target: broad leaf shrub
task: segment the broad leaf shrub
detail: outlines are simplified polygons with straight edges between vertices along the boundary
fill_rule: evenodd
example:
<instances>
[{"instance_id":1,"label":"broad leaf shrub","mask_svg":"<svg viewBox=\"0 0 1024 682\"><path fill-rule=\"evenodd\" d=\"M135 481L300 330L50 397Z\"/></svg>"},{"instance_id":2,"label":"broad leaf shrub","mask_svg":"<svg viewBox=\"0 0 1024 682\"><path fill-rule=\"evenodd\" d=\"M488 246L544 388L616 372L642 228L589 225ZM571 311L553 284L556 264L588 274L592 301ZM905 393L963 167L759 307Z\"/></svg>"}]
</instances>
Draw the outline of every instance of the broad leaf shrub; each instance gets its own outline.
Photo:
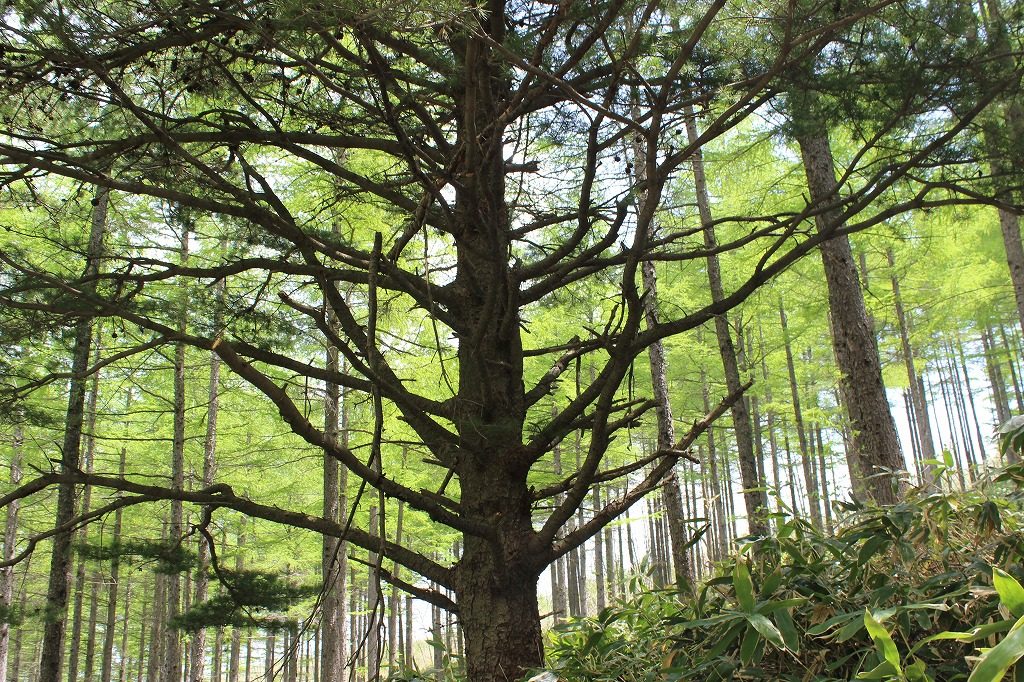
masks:
<instances>
[{"instance_id":1,"label":"broad leaf shrub","mask_svg":"<svg viewBox=\"0 0 1024 682\"><path fill-rule=\"evenodd\" d=\"M1024 465L1015 465L996 472L982 483L966 491L935 493L912 490L899 505L884 508L843 505L841 529L829 537L799 519L778 517L771 535L745 545L704 583L683 592L647 590L620 601L597 616L565 623L552 631L548 667L565 682L611 680L626 682L646 680L879 680L988 682L1001 679L1024 652L1024 594L1021 558L1024 553Z\"/></svg>"}]
</instances>

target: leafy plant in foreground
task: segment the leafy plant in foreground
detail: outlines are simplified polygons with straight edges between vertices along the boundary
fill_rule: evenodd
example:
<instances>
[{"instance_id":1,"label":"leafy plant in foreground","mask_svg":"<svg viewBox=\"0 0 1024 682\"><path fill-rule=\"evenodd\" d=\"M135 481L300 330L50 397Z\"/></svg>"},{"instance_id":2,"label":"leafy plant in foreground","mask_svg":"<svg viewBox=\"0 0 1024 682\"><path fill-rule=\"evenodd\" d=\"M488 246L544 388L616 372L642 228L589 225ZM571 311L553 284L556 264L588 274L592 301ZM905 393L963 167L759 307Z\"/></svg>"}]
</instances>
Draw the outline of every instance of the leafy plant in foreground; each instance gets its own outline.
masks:
<instances>
[{"instance_id":1,"label":"leafy plant in foreground","mask_svg":"<svg viewBox=\"0 0 1024 682\"><path fill-rule=\"evenodd\" d=\"M1020 587L1022 504L1021 486L1024 470L1019 465L1006 468L980 488L948 493L911 492L900 504L882 508L848 505L840 530L833 536L823 535L800 519L780 519L772 534L746 546L719 566L714 576L691 593L645 592L617 604L593 618L570 622L554 632L550 666L563 680L723 680L727 679L808 680L998 681L1024 653L1024 588Z\"/></svg>"}]
</instances>

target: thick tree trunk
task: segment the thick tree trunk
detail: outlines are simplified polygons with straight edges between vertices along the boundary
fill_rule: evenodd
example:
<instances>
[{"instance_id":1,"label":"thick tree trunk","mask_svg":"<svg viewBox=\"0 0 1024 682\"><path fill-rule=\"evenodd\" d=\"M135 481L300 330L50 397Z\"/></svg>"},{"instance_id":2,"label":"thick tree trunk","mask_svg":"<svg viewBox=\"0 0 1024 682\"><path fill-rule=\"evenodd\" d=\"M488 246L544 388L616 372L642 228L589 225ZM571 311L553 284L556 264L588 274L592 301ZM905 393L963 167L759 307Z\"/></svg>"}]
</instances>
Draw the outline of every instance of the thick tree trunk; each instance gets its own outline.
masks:
<instances>
[{"instance_id":1,"label":"thick tree trunk","mask_svg":"<svg viewBox=\"0 0 1024 682\"><path fill-rule=\"evenodd\" d=\"M1024 111L1016 91L1009 89L1009 95L991 107L995 113L982 127L996 189L995 196L1004 205L998 208L999 223L1020 325L1024 330L1024 246L1021 239L1020 215L1012 209L1019 199L1012 185L1012 179L1021 162L1020 141L1024 135ZM985 24L987 40L997 56L992 67L1001 70L1007 79L1013 79L1017 68L1014 59L1015 49L1011 44L1008 24L999 0L984 0L978 6Z\"/></svg>"},{"instance_id":2,"label":"thick tree trunk","mask_svg":"<svg viewBox=\"0 0 1024 682\"><path fill-rule=\"evenodd\" d=\"M458 598L460 620L465 634L466 648L467 678L473 682L502 682L519 679L527 669L543 666L543 649L537 598L537 576L510 571L496 563L497 559L486 544L477 539L467 539L461 566L486 565L491 571L465 570L457 571L456 593ZM501 576L501 581L492 580L493 575Z\"/></svg>"},{"instance_id":3,"label":"thick tree trunk","mask_svg":"<svg viewBox=\"0 0 1024 682\"><path fill-rule=\"evenodd\" d=\"M820 246L828 290L834 351L841 376L840 385L850 420L854 447L859 454L859 470L850 473L861 481L869 481L864 488L875 501L885 504L895 503L901 486L898 473L905 467L884 386L875 336L869 321L848 236L838 234ZM838 186L827 132L820 125L814 125L797 136L812 201L819 206L828 206L838 199ZM830 236L843 227L839 209L823 209L815 218L819 232Z\"/></svg>"},{"instance_id":4,"label":"thick tree trunk","mask_svg":"<svg viewBox=\"0 0 1024 682\"><path fill-rule=\"evenodd\" d=\"M46 602L45 622L40 657L39 682L59 682L63 663L72 549L72 530L64 530L53 537ZM64 435L61 453L61 472L73 472L79 470L84 413L86 374L92 342L92 319L84 316L76 325ZM98 273L107 216L109 191L101 188L97 190L92 217L85 272L87 283L82 286L87 295L94 289L94 283L87 281ZM55 527L63 527L75 517L75 490L72 484L62 484L58 490Z\"/></svg>"}]
</instances>

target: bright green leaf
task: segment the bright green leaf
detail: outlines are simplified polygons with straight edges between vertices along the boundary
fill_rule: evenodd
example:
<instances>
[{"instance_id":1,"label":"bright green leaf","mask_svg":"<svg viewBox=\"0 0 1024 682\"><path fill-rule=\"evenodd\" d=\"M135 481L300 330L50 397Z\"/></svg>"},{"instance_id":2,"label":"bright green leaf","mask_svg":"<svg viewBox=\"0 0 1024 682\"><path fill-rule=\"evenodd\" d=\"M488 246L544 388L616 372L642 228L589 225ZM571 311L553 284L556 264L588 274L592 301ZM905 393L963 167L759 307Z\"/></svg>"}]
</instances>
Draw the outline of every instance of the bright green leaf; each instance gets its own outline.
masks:
<instances>
[{"instance_id":1,"label":"bright green leaf","mask_svg":"<svg viewBox=\"0 0 1024 682\"><path fill-rule=\"evenodd\" d=\"M1003 678L1010 666L1017 662L1024 654L1024 626L1024 618L1020 618L1006 637L995 646L983 654L978 664L969 677L968 682L997 682Z\"/></svg>"},{"instance_id":2,"label":"bright green leaf","mask_svg":"<svg viewBox=\"0 0 1024 682\"><path fill-rule=\"evenodd\" d=\"M900 671L900 656L897 648L889 633L881 623L873 617L870 611L866 609L864 617L864 624L876 647L883 659L892 665L896 670Z\"/></svg>"},{"instance_id":3,"label":"bright green leaf","mask_svg":"<svg viewBox=\"0 0 1024 682\"><path fill-rule=\"evenodd\" d=\"M748 569L743 561L737 561L733 573L733 583L739 605L742 610L748 613L753 613L755 606L755 601L753 591L753 584Z\"/></svg>"},{"instance_id":4,"label":"bright green leaf","mask_svg":"<svg viewBox=\"0 0 1024 682\"><path fill-rule=\"evenodd\" d=\"M993 567L993 584L999 595L1001 603L1017 618L1024 616L1024 587L1012 576L997 567Z\"/></svg>"}]
</instances>

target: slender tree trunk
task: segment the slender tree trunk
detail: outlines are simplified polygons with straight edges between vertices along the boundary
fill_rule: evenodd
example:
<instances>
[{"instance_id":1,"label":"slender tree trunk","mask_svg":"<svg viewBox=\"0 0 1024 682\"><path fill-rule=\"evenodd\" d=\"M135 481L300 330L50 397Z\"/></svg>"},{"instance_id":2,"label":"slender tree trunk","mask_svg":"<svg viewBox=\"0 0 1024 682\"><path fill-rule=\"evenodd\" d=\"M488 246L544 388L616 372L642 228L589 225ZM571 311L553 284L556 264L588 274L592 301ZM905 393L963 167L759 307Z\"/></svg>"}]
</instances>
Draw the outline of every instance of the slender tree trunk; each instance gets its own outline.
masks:
<instances>
[{"instance_id":1,"label":"slender tree trunk","mask_svg":"<svg viewBox=\"0 0 1024 682\"><path fill-rule=\"evenodd\" d=\"M604 548L599 534L594 536L594 576L596 591L596 609L597 613L603 612L607 604L607 598L605 580L605 565ZM592 491L595 513L601 509L602 502L600 485L594 485Z\"/></svg>"},{"instance_id":2,"label":"slender tree trunk","mask_svg":"<svg viewBox=\"0 0 1024 682\"><path fill-rule=\"evenodd\" d=\"M821 243L821 251L828 290L834 351L841 375L840 384L850 419L854 447L859 454L860 470L850 471L859 481L871 481L864 488L875 501L885 504L895 503L901 486L897 472L905 468L882 377L876 339L868 317L848 236L840 235ZM827 132L820 123L804 120L798 138L811 198L819 207L834 204L840 196ZM836 207L820 210L815 219L819 232L828 235L843 227L841 212ZM795 106L807 105L807 113L811 112L809 101Z\"/></svg>"},{"instance_id":3,"label":"slender tree trunk","mask_svg":"<svg viewBox=\"0 0 1024 682\"><path fill-rule=\"evenodd\" d=\"M766 411L766 427L768 434L769 450L772 469L773 484L781 506L782 486L780 476L780 468L778 454L778 446L775 425L775 412L773 408ZM760 358L761 374L764 387L765 402L769 405L773 404L773 396L770 383L767 362L767 353L764 341L762 328L759 322L758 327L758 345ZM781 511L781 508L776 511Z\"/></svg>"},{"instance_id":4,"label":"slender tree trunk","mask_svg":"<svg viewBox=\"0 0 1024 682\"><path fill-rule=\"evenodd\" d=\"M399 631L398 620L400 605L400 593L397 587L392 586L389 597L388 616L388 669L389 675L395 672L398 650L398 635ZM404 506L402 500L398 501L395 533L396 543L401 544L403 540L403 526ZM396 563L393 569L394 576L399 578L400 568Z\"/></svg>"},{"instance_id":5,"label":"slender tree trunk","mask_svg":"<svg viewBox=\"0 0 1024 682\"><path fill-rule=\"evenodd\" d=\"M171 458L171 488L179 491L184 489L185 413L186 409L185 380L185 345L180 343L175 345L173 368L173 391L174 395L173 434ZM175 627L166 626L163 633L164 639L160 674L162 682L179 682L182 678L183 668L180 633ZM166 576L166 597L165 616L168 624L181 614L182 595L180 574L173 572ZM192 225L185 209L175 208L182 213L174 217L180 232L179 260L182 265L187 263L189 256L189 235ZM172 500L170 506L169 541L173 543L181 542L184 532L183 505L179 500ZM186 292L182 289L177 324L179 333L185 334L187 323Z\"/></svg>"},{"instance_id":6,"label":"slender tree trunk","mask_svg":"<svg viewBox=\"0 0 1024 682\"><path fill-rule=\"evenodd\" d=\"M416 664L414 658L413 623L413 599L411 595L406 595L405 600L405 610L407 615L405 623L405 648L403 658L403 664L407 667L414 668Z\"/></svg>"},{"instance_id":7,"label":"slender tree trunk","mask_svg":"<svg viewBox=\"0 0 1024 682\"><path fill-rule=\"evenodd\" d=\"M74 583L74 601L72 613L72 630L70 640L70 650L68 658L68 682L77 682L78 678L82 639L83 611L86 588L87 561L84 556L79 556ZM83 460L85 470L90 473L93 471L93 459L95 455L95 442L96 412L98 400L99 372L92 375L87 401L84 433L85 449ZM79 513L85 514L91 509L91 486L84 485ZM93 356L94 363L98 362L101 350L99 329L96 329ZM83 546L87 544L90 526L86 525L80 528L78 542ZM87 673L85 682L89 682ZM91 596L95 591L89 590Z\"/></svg>"},{"instance_id":8,"label":"slender tree trunk","mask_svg":"<svg viewBox=\"0 0 1024 682\"><path fill-rule=\"evenodd\" d=\"M18 520L20 500L12 500L6 507L5 529L3 539L2 560L7 563L13 559L17 540ZM12 436L12 452L9 468L11 489L16 488L22 480L22 469L24 430L20 424L15 424ZM5 566L0 571L0 608L5 613L11 613L14 602L14 585L15 581L14 566ZM8 655L10 640L10 625L6 618L0 622L0 682L7 682ZM18 682L16 676L12 675L13 682Z\"/></svg>"},{"instance_id":9,"label":"slender tree trunk","mask_svg":"<svg viewBox=\"0 0 1024 682\"><path fill-rule=\"evenodd\" d=\"M379 570L383 555L370 551L368 557L367 592L368 597L367 650L367 666L368 682L377 682L380 676L380 664L383 653L381 637L384 603ZM381 493L376 502L369 510L369 529L371 536L380 538L382 542L385 537L385 513L383 492ZM378 474L382 472L380 442L376 436L372 447L374 451L372 465ZM383 419L379 412L376 418Z\"/></svg>"},{"instance_id":10,"label":"slender tree trunk","mask_svg":"<svg viewBox=\"0 0 1024 682\"><path fill-rule=\"evenodd\" d=\"M163 665L163 660L165 656L169 655L165 647L165 638L164 634L167 609L167 577L157 573L155 579L149 648L141 651L148 652L147 671L146 678L147 682L158 682ZM162 533L162 540L167 541L167 525L165 521Z\"/></svg>"},{"instance_id":11,"label":"slender tree trunk","mask_svg":"<svg viewBox=\"0 0 1024 682\"><path fill-rule=\"evenodd\" d=\"M131 620L130 616L131 598L132 592L131 585L129 582L124 592L122 625L121 629L120 648L121 657L119 669L118 682L127 682L129 674L129 668L131 661L128 651L129 643L129 633ZM141 658L135 664L141 668ZM144 632L144 628L140 628L140 634Z\"/></svg>"},{"instance_id":12,"label":"slender tree trunk","mask_svg":"<svg viewBox=\"0 0 1024 682\"><path fill-rule=\"evenodd\" d=\"M552 583L552 597L553 623L557 625L564 621L568 614L567 595L568 589L566 577L568 559L565 555L557 559L551 567L550 572ZM562 477L561 442L553 446L553 472L557 480ZM558 415L557 405L552 401L551 409L553 418ZM563 496L556 496L556 503L561 503Z\"/></svg>"},{"instance_id":13,"label":"slender tree trunk","mask_svg":"<svg viewBox=\"0 0 1024 682\"><path fill-rule=\"evenodd\" d=\"M343 646L345 626L344 586L347 569L344 560L345 551L339 539L322 536L322 572L324 583L321 623L322 638L320 672L322 682L344 679L345 673ZM326 450L324 456L323 518L336 522L340 520L340 491L339 462ZM328 381L324 405L325 419L325 434L330 442L339 442L340 390L338 385ZM333 373L338 372L340 367L338 348L328 343L326 371ZM338 327L334 311L325 303L328 322L332 329Z\"/></svg>"},{"instance_id":14,"label":"slender tree trunk","mask_svg":"<svg viewBox=\"0 0 1024 682\"><path fill-rule=\"evenodd\" d=\"M612 532L611 527L607 527L602 530L601 534L603 537L605 548L604 555L606 568L604 572L606 585L607 598L610 603L615 597L615 561ZM611 500L612 488L605 486L605 497L606 503Z\"/></svg>"},{"instance_id":15,"label":"slender tree trunk","mask_svg":"<svg viewBox=\"0 0 1024 682\"><path fill-rule=\"evenodd\" d=\"M112 682L113 655L117 610L118 592L120 585L120 553L115 551L111 559L108 590L106 620L101 667L101 682ZM112 546L116 548L121 545L122 517L122 509L115 510L112 532ZM119 476L123 477L125 473L127 449L123 445L120 452L119 467ZM122 644L121 651L122 658L125 654L125 648ZM130 392L129 397L126 401L126 412L130 401Z\"/></svg>"},{"instance_id":16,"label":"slender tree trunk","mask_svg":"<svg viewBox=\"0 0 1024 682\"><path fill-rule=\"evenodd\" d=\"M444 679L443 672L444 665L442 648L440 644L442 641L442 633L441 610L438 606L432 605L431 610L432 620L433 658L433 667L436 672L436 677L439 681Z\"/></svg>"},{"instance_id":17,"label":"slender tree trunk","mask_svg":"<svg viewBox=\"0 0 1024 682\"><path fill-rule=\"evenodd\" d=\"M45 622L40 655L39 682L59 682L63 662L72 549L72 531L68 529L57 533L53 538L46 602ZM84 316L76 323L68 401L60 466L61 472L73 472L79 470L84 413L86 375L92 342L92 319ZM101 187L96 194L92 216L83 289L87 296L95 287L93 278L98 274L107 217L109 192ZM55 528L64 528L75 517L75 487L71 484L61 484L58 489Z\"/></svg>"},{"instance_id":18,"label":"slender tree trunk","mask_svg":"<svg viewBox=\"0 0 1024 682\"><path fill-rule=\"evenodd\" d=\"M13 682L19 682L20 677L23 643L24 628L17 628L13 638L9 678ZM27 590L21 590L21 595L19 601L19 613L25 613L27 602ZM26 573L29 567L26 564Z\"/></svg>"},{"instance_id":19,"label":"slender tree trunk","mask_svg":"<svg viewBox=\"0 0 1024 682\"><path fill-rule=\"evenodd\" d=\"M570 551L567 555L566 567L567 571L567 592L569 616L574 617L579 617L582 613L578 576L579 572L578 565L577 552L575 549Z\"/></svg>"},{"instance_id":20,"label":"slender tree trunk","mask_svg":"<svg viewBox=\"0 0 1024 682\"><path fill-rule=\"evenodd\" d=\"M219 413L219 382L221 366L220 356L211 351L210 357L207 399L207 427L205 436L202 478L202 487L207 488L213 485L216 473L217 432ZM194 603L200 604L206 601L208 594L208 572L210 561L210 553L209 540L200 536L197 557L197 567L194 588ZM193 634L189 649L189 674L188 678L190 682L202 682L204 673L206 634L205 628L200 628ZM216 333L220 333L224 325L223 308L225 293L225 279L219 279L215 286L215 297L214 326Z\"/></svg>"},{"instance_id":21,"label":"slender tree trunk","mask_svg":"<svg viewBox=\"0 0 1024 682\"><path fill-rule=\"evenodd\" d=\"M808 508L813 526L818 529L822 529L822 521L817 488L814 482L813 463L811 459L801 407L799 392L786 313L780 300L779 311L791 391L791 397L794 419L797 435L801 462L808 499Z\"/></svg>"},{"instance_id":22,"label":"slender tree trunk","mask_svg":"<svg viewBox=\"0 0 1024 682\"><path fill-rule=\"evenodd\" d=\"M831 535L834 531L827 473L828 468L826 458L826 452L823 441L821 424L816 424L814 428L814 432L817 445L817 460L819 464L819 470L820 474L819 479L822 503L822 507L826 532Z\"/></svg>"},{"instance_id":23,"label":"slender tree trunk","mask_svg":"<svg viewBox=\"0 0 1024 682\"><path fill-rule=\"evenodd\" d=\"M955 331L956 350L960 368L963 377L966 399L969 405L973 424L978 441L978 448L977 464L978 468L975 472L976 477L981 473L981 469L984 465L986 446L986 440L980 426L980 422L974 398L974 393L970 383L970 371L959 330Z\"/></svg>"},{"instance_id":24,"label":"slender tree trunk","mask_svg":"<svg viewBox=\"0 0 1024 682\"><path fill-rule=\"evenodd\" d=\"M241 658L241 649L242 629L236 625L232 627L229 661L228 682L239 682L239 677ZM235 572L241 572L244 568L244 554L243 550L245 543L244 524L239 530L235 560ZM246 672L246 682L248 682L248 677Z\"/></svg>"},{"instance_id":25,"label":"slender tree trunk","mask_svg":"<svg viewBox=\"0 0 1024 682\"><path fill-rule=\"evenodd\" d=\"M585 617L589 615L589 597L587 563L587 558L585 546L581 545L576 552L576 565L577 573L575 577L577 584L577 590L579 597L579 615ZM582 526L585 521L583 508L582 504L577 514L577 525ZM577 450L577 467L579 467L579 450Z\"/></svg>"},{"instance_id":26,"label":"slender tree trunk","mask_svg":"<svg viewBox=\"0 0 1024 682\"><path fill-rule=\"evenodd\" d=\"M731 409L734 436L736 440L737 454L750 535L765 535L768 531L766 516L768 510L767 498L757 474L758 466L753 443L753 433L747 400L741 399L734 402ZM725 298L719 261L715 250L717 246L704 169L702 153L698 146L691 156L697 204L701 222L705 248L708 253L706 260L709 284L713 303ZM725 374L727 391L732 394L740 390L742 385L737 354L727 316L723 313L715 317L715 327L719 350ZM698 137L693 109L687 106L685 124L689 144L696 144Z\"/></svg>"},{"instance_id":27,"label":"slender tree trunk","mask_svg":"<svg viewBox=\"0 0 1024 682\"><path fill-rule=\"evenodd\" d=\"M223 678L223 658L224 636L224 627L217 627L215 631L215 636L212 654L212 673L211 678L212 682L221 682Z\"/></svg>"},{"instance_id":28,"label":"slender tree trunk","mask_svg":"<svg viewBox=\"0 0 1024 682\"><path fill-rule=\"evenodd\" d=\"M266 682L272 682L274 678L274 669L276 662L276 638L273 633L268 633L265 638L264 657L264 673L263 677Z\"/></svg>"},{"instance_id":29,"label":"slender tree trunk","mask_svg":"<svg viewBox=\"0 0 1024 682\"><path fill-rule=\"evenodd\" d=\"M903 356L907 372L910 389L910 396L913 404L918 444L920 448L924 477L923 484L927 489L935 486L934 466L925 462L936 458L927 402L920 386L921 379L914 362L915 356L910 341L910 323L906 314L902 299L899 282L895 269L894 253L890 247L887 252L888 263L891 270L891 279L895 309Z\"/></svg>"},{"instance_id":30,"label":"slender tree trunk","mask_svg":"<svg viewBox=\"0 0 1024 682\"><path fill-rule=\"evenodd\" d=\"M673 575L676 586L681 589L689 587L692 581L692 569L688 561L685 548L688 542L677 471L677 467L673 466L662 483L662 500L667 512ZM657 450L669 450L675 446L675 430L668 386L668 364L663 342L658 340L648 348L648 353L653 393L656 402ZM657 324L659 316L656 267L652 261L643 261L641 268L642 283L646 294L644 305L645 320L649 329ZM646 182L648 161L645 147L637 135L631 148L638 183ZM651 220L648 237L652 237L656 224ZM641 196L640 203L645 204L648 200L646 189ZM603 587L599 586L599 601ZM634 91L634 100L638 97Z\"/></svg>"},{"instance_id":31,"label":"slender tree trunk","mask_svg":"<svg viewBox=\"0 0 1024 682\"><path fill-rule=\"evenodd\" d=\"M1011 417L1005 382L990 330L985 327L982 331L982 342L993 395L992 401L995 408L997 424L1003 424Z\"/></svg>"},{"instance_id":32,"label":"slender tree trunk","mask_svg":"<svg viewBox=\"0 0 1024 682\"><path fill-rule=\"evenodd\" d=\"M246 648L244 663L244 676L245 682L250 682L252 679L251 675L252 665L252 633L247 631L246 638Z\"/></svg>"},{"instance_id":33,"label":"slender tree trunk","mask_svg":"<svg viewBox=\"0 0 1024 682\"><path fill-rule=\"evenodd\" d=\"M707 431L707 439L708 455L707 460L712 503L714 520L714 528L716 541L713 546L712 561L721 560L727 552L725 506L720 483L715 442L714 429L710 427ZM700 374L703 404L706 413L710 411L710 391L705 368L701 365Z\"/></svg>"},{"instance_id":34,"label":"slender tree trunk","mask_svg":"<svg viewBox=\"0 0 1024 682\"><path fill-rule=\"evenodd\" d=\"M1014 346L1006 336L1005 328L999 324L999 330L1003 349L1006 355L1008 368L1011 376L1011 383L1013 387L1017 410L1018 414L1024 413L1024 398L1014 356Z\"/></svg>"}]
</instances>

